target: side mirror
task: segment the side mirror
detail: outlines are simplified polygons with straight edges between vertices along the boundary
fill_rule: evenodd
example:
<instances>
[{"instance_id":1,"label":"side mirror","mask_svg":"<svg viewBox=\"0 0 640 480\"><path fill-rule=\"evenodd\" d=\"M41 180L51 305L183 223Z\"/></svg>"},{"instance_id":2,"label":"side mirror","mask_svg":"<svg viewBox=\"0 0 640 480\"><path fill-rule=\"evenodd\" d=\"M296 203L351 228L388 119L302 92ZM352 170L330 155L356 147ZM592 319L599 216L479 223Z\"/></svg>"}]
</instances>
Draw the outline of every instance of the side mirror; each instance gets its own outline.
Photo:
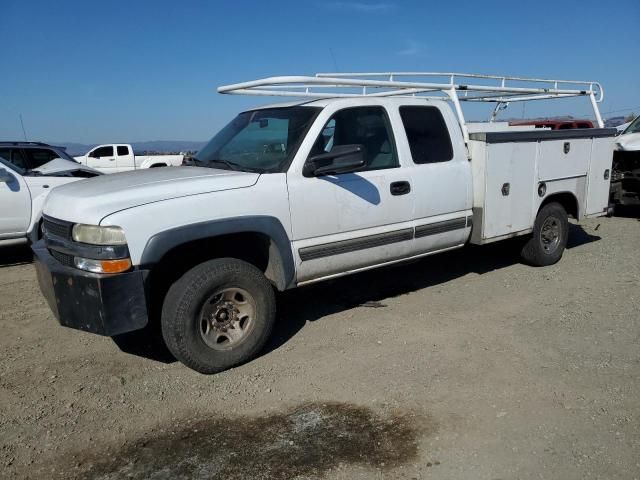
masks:
<instances>
[{"instance_id":1,"label":"side mirror","mask_svg":"<svg viewBox=\"0 0 640 480\"><path fill-rule=\"evenodd\" d=\"M93 151L89 153L88 157L93 158L99 158L96 153L98 151Z\"/></svg>"},{"instance_id":2,"label":"side mirror","mask_svg":"<svg viewBox=\"0 0 640 480\"><path fill-rule=\"evenodd\" d=\"M13 178L9 172L4 168L0 168L0 183L6 183L10 182Z\"/></svg>"},{"instance_id":3,"label":"side mirror","mask_svg":"<svg viewBox=\"0 0 640 480\"><path fill-rule=\"evenodd\" d=\"M308 158L303 169L303 175L307 177L331 175L353 172L365 165L364 146L359 144L353 144L349 145L340 145L333 147L330 152L312 156Z\"/></svg>"}]
</instances>

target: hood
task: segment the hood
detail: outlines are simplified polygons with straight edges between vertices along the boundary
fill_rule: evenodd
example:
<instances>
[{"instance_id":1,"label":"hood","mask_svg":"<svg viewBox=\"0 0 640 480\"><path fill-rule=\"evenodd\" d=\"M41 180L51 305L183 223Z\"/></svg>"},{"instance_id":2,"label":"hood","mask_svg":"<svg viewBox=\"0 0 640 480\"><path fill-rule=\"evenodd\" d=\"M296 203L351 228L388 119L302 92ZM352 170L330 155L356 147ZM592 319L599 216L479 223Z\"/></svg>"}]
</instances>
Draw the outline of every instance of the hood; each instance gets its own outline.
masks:
<instances>
[{"instance_id":1,"label":"hood","mask_svg":"<svg viewBox=\"0 0 640 480\"><path fill-rule=\"evenodd\" d=\"M640 151L640 133L628 133L619 136L615 140L616 147L618 150L629 151Z\"/></svg>"},{"instance_id":2,"label":"hood","mask_svg":"<svg viewBox=\"0 0 640 480\"><path fill-rule=\"evenodd\" d=\"M62 173L69 173L75 171L82 171L94 173L99 176L101 173L91 168L78 163L60 158L56 158L32 170L33 172L37 172L43 175L54 175Z\"/></svg>"},{"instance_id":3,"label":"hood","mask_svg":"<svg viewBox=\"0 0 640 480\"><path fill-rule=\"evenodd\" d=\"M100 176L62 186L51 192L44 208L44 213L52 217L80 223L97 224L107 215L123 210L145 204L187 196L225 190L249 187L255 184L260 176L256 173L240 172L199 167L168 167L141 170Z\"/></svg>"}]
</instances>

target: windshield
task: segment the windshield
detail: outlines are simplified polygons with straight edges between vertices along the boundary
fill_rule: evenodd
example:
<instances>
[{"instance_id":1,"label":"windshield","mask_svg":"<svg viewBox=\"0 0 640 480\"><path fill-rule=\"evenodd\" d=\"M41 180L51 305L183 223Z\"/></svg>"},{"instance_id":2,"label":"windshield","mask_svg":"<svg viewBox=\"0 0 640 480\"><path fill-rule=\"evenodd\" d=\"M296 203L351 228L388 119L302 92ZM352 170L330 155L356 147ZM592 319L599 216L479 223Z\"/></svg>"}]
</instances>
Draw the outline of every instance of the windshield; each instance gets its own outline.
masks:
<instances>
[{"instance_id":1,"label":"windshield","mask_svg":"<svg viewBox=\"0 0 640 480\"><path fill-rule=\"evenodd\" d=\"M640 116L638 116L635 120L631 122L631 123L626 129L623 133L625 134L630 133L640 133Z\"/></svg>"},{"instance_id":2,"label":"windshield","mask_svg":"<svg viewBox=\"0 0 640 480\"><path fill-rule=\"evenodd\" d=\"M306 132L320 110L319 108L296 106L295 107L277 108L249 111L240 114L225 127L201 150L194 157L194 163L198 166L264 173L285 171L296 152Z\"/></svg>"}]
</instances>

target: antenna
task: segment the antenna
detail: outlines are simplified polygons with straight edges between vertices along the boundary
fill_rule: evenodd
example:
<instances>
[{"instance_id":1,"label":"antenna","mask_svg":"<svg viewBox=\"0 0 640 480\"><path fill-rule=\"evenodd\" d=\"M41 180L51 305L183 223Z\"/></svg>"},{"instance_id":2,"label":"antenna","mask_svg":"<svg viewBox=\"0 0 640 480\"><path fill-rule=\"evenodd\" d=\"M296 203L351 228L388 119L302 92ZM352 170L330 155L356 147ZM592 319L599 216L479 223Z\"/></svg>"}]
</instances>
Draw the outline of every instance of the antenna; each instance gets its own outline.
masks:
<instances>
[{"instance_id":1,"label":"antenna","mask_svg":"<svg viewBox=\"0 0 640 480\"><path fill-rule=\"evenodd\" d=\"M329 51L333 60L334 65L336 72L340 72L339 71L337 63L335 56L331 47L329 47Z\"/></svg>"},{"instance_id":2,"label":"antenna","mask_svg":"<svg viewBox=\"0 0 640 480\"><path fill-rule=\"evenodd\" d=\"M24 138L25 141L28 141L27 136L25 129L23 120L22 115L20 112L19 116L21 125Z\"/></svg>"}]
</instances>

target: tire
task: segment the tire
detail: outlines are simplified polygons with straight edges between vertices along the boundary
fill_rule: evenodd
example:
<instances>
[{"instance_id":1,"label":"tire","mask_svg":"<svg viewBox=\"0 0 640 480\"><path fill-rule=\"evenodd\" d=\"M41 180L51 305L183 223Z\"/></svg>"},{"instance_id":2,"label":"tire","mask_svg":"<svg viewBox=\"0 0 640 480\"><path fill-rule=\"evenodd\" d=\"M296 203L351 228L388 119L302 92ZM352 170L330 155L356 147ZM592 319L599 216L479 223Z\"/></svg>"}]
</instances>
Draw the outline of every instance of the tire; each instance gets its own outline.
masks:
<instances>
[{"instance_id":1,"label":"tire","mask_svg":"<svg viewBox=\"0 0 640 480\"><path fill-rule=\"evenodd\" d=\"M547 266L557 263L561 258L566 247L568 236L568 221L567 214L563 206L558 203L553 202L546 205L539 211L535 221L533 231L531 236L522 248L521 255L525 263L534 266Z\"/></svg>"},{"instance_id":2,"label":"tire","mask_svg":"<svg viewBox=\"0 0 640 480\"><path fill-rule=\"evenodd\" d=\"M248 263L233 258L223 258L205 262L188 271L170 287L163 304L161 319L162 334L168 348L177 359L190 368L204 374L216 373L241 364L255 357L261 350L270 336L275 321L276 303L273 287L260 270Z\"/></svg>"}]
</instances>

